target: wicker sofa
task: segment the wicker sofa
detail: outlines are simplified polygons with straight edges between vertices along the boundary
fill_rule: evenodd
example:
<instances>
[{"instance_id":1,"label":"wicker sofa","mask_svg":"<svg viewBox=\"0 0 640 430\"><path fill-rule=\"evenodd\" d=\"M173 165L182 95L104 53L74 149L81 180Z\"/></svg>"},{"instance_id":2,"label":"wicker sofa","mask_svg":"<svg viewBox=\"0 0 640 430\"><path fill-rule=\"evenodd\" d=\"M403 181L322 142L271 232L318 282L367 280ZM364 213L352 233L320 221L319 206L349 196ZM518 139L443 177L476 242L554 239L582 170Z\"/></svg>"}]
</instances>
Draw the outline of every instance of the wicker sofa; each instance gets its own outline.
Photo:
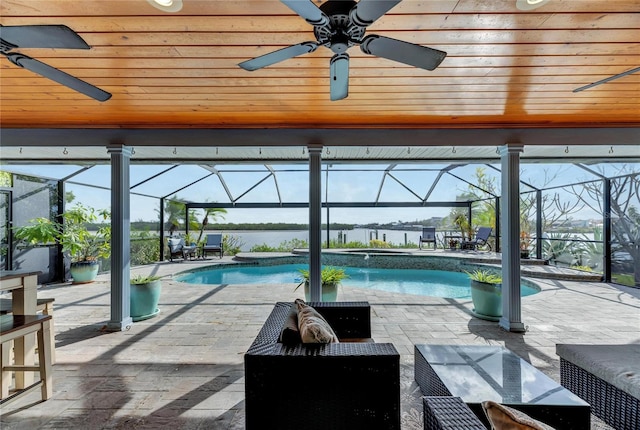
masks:
<instances>
[{"instance_id":1,"label":"wicker sofa","mask_svg":"<svg viewBox=\"0 0 640 430\"><path fill-rule=\"evenodd\" d=\"M560 359L560 372L561 384L590 404L592 413L616 429L640 429L640 344L606 345L592 345L556 344L556 352Z\"/></svg>"},{"instance_id":2,"label":"wicker sofa","mask_svg":"<svg viewBox=\"0 0 640 430\"><path fill-rule=\"evenodd\" d=\"M368 302L309 302L332 327L341 342L329 344L285 344L278 341L294 303L278 302L244 357L246 429L306 429L374 429L387 430L400 429L400 387L399 354L392 344L367 342L371 337L370 308Z\"/></svg>"}]
</instances>

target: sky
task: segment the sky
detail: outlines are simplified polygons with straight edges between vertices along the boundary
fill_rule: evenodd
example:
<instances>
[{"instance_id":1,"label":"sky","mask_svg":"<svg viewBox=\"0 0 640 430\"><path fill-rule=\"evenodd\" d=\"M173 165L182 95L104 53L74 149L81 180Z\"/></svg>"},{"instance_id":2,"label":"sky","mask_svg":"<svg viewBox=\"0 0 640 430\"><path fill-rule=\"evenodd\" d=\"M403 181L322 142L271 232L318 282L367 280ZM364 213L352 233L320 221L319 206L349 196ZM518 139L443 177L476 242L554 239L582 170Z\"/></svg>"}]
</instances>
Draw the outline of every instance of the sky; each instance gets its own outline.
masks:
<instances>
[{"instance_id":1,"label":"sky","mask_svg":"<svg viewBox=\"0 0 640 430\"><path fill-rule=\"evenodd\" d=\"M152 179L154 175L167 170L169 166L131 165L131 175L131 221L153 221L158 219L159 200L148 196L167 196L174 195L193 202L277 202L279 197L284 202L306 202L308 198L308 174L307 165L273 165L276 170L276 180L263 165L219 165L220 176L212 175L210 171L196 165L181 165ZM322 199L334 202L395 202L418 201L425 198L438 174L440 165L428 164L408 164L396 166L387 176L383 173L389 164L369 165L353 165L341 164L330 166L328 194L326 184L326 172L322 173L323 186ZM409 222L449 215L450 208L423 207L419 208L335 208L330 211L330 222L355 224ZM94 167L73 177L65 190L73 193L76 201L95 208L108 208L110 204L110 165ZM536 187L565 185L574 182L593 180L594 176L585 170L569 164L521 164L521 180ZM483 165L464 165L451 171L457 178L445 173L433 189L428 202L450 202L469 187L462 179L473 182L478 167L483 166L485 174L494 180L498 189L500 188L500 172ZM308 209L279 208L275 209L228 209L224 218L217 221L233 223L308 223ZM78 166L24 166L24 172L59 178L79 170ZM602 216L591 210L585 209L574 215L573 219L596 219ZM607 165L606 174L619 174L621 166ZM327 212L322 210L323 222L327 222ZM559 189L566 200L571 196ZM102 188L89 187L79 184L91 184ZM530 189L525 185L521 185L521 191ZM10 166L14 172L20 166ZM637 163L631 167L639 170Z\"/></svg>"}]
</instances>

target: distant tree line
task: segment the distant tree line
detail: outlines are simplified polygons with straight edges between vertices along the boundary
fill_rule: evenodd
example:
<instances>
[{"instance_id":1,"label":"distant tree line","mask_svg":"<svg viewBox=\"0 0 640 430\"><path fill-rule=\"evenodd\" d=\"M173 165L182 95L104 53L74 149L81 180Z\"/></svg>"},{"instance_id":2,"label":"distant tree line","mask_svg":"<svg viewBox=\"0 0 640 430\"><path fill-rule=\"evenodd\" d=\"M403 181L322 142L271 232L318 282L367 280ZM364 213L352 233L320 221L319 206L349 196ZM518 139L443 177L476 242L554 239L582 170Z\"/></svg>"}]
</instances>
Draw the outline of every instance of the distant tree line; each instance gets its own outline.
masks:
<instances>
[{"instance_id":1,"label":"distant tree line","mask_svg":"<svg viewBox=\"0 0 640 430\"><path fill-rule=\"evenodd\" d=\"M252 231L275 230L308 230L308 224L288 223L214 223L205 225L204 230L213 231L222 231L245 230ZM131 231L140 231L159 232L159 222L155 221L131 221ZM354 224L336 223L331 223L329 227L333 230L350 230L354 228ZM89 226L90 231L99 228L101 224L93 224ZM177 228L184 231L184 224L180 223ZM326 224L323 224L321 228L326 229Z\"/></svg>"}]
</instances>

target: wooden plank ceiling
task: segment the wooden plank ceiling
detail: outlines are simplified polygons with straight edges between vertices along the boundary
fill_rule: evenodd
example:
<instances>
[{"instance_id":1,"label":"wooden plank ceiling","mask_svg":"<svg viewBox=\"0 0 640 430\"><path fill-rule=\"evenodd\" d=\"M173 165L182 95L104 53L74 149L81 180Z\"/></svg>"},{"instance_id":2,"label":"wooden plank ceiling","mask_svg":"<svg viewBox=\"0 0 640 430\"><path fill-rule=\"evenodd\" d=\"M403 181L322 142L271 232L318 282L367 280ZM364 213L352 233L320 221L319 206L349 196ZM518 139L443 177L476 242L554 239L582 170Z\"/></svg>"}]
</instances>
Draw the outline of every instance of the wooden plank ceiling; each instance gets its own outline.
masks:
<instances>
[{"instance_id":1,"label":"wooden plank ceiling","mask_svg":"<svg viewBox=\"0 0 640 430\"><path fill-rule=\"evenodd\" d=\"M78 32L93 49L89 50L37 49L16 50L80 78L114 95L103 104L2 59L0 113L2 128L153 128L226 127L321 128L362 127L372 128L489 127L538 127L639 126L640 72L574 94L573 89L640 66L640 3L636 0L551 0L540 8L525 13L516 8L516 0L405 0L368 28L367 34L378 34L446 51L448 55L436 71L428 71L363 54L358 47L351 48L349 98L339 101L329 101L329 60L333 53L325 48L251 73L236 66L239 62L297 43L315 39L310 25L278 0L246 1L185 0L179 13L164 13L143 0L7 0L0 2L1 25L64 24Z\"/></svg>"}]
</instances>

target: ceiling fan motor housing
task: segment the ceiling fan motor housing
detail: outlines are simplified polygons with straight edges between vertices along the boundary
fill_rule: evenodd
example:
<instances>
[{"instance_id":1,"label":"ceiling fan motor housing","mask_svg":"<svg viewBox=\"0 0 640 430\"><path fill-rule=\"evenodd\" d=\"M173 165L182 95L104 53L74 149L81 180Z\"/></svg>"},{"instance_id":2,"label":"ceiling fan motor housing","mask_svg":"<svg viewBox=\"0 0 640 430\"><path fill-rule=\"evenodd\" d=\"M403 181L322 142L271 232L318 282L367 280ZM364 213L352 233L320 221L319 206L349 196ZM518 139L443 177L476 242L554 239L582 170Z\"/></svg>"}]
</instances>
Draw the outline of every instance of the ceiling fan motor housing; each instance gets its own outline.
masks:
<instances>
[{"instance_id":1,"label":"ceiling fan motor housing","mask_svg":"<svg viewBox=\"0 0 640 430\"><path fill-rule=\"evenodd\" d=\"M314 26L314 34L319 44L327 47L337 54L346 53L347 49L360 43L363 39L366 27L359 26L354 23L350 16L351 11L357 3L352 1L328 0L320 6L320 10L328 16L330 21L327 25L321 26Z\"/></svg>"}]
</instances>

